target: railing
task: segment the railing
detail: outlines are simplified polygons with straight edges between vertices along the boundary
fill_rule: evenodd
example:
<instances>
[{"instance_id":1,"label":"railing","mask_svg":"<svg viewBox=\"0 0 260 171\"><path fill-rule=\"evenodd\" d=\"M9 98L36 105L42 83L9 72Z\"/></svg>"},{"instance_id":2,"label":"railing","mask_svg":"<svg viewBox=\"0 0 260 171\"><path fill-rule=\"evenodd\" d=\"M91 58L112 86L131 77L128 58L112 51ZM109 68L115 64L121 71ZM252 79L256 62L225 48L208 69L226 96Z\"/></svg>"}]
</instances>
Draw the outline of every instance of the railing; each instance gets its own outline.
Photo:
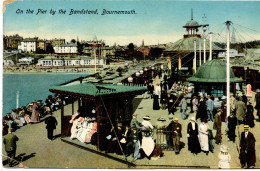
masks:
<instances>
[{"instance_id":1,"label":"railing","mask_svg":"<svg viewBox=\"0 0 260 171\"><path fill-rule=\"evenodd\" d=\"M171 139L172 135L171 137L172 133L172 131L168 131L164 128L157 128L156 130L155 128L155 132L156 136L155 134L154 136L156 140L156 144L163 150L169 151L173 151L173 148L169 146L169 143L172 142L172 137Z\"/></svg>"}]
</instances>

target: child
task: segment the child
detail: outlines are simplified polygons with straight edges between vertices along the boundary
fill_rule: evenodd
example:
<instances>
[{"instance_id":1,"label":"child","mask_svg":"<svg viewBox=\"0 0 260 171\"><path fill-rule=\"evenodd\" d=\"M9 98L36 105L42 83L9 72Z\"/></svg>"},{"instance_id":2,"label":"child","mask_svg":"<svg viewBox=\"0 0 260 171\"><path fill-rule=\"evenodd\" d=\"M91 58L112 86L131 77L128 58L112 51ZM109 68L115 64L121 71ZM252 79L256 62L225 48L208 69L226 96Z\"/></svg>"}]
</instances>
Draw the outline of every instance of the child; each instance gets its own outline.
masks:
<instances>
[{"instance_id":1,"label":"child","mask_svg":"<svg viewBox=\"0 0 260 171\"><path fill-rule=\"evenodd\" d=\"M230 167L231 158L228 152L228 148L224 145L221 145L220 148L220 152L218 156L219 160L220 158L219 165L219 169L229 169Z\"/></svg>"}]
</instances>

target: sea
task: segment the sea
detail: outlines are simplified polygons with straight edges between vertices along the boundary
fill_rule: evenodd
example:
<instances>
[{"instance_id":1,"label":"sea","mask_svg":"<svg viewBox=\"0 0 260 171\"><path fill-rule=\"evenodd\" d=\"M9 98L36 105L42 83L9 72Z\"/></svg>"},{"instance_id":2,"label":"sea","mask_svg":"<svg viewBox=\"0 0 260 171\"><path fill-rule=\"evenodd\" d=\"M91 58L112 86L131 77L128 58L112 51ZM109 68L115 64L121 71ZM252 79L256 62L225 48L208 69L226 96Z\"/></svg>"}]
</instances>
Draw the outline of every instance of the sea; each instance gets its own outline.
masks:
<instances>
[{"instance_id":1,"label":"sea","mask_svg":"<svg viewBox=\"0 0 260 171\"><path fill-rule=\"evenodd\" d=\"M58 85L83 76L83 77L92 74L90 73L3 73L3 106L2 111L3 117L7 113L12 112L12 109L16 108L17 104L17 98L19 107L25 106L35 100L43 100L43 104L46 98L50 95L55 95L48 90L52 87Z\"/></svg>"}]
</instances>

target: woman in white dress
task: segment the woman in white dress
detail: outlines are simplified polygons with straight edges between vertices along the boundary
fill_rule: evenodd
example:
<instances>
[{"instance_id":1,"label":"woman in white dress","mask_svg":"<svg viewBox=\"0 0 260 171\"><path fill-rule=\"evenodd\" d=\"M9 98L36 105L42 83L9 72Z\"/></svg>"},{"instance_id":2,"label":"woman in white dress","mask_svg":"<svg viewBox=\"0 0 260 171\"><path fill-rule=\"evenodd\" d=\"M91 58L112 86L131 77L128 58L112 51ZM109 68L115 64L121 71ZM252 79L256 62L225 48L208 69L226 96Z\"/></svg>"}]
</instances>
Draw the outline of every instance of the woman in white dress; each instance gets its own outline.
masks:
<instances>
[{"instance_id":1,"label":"woman in white dress","mask_svg":"<svg viewBox=\"0 0 260 171\"><path fill-rule=\"evenodd\" d=\"M219 164L219 169L229 169L230 167L231 158L228 152L228 148L226 146L222 145L221 144L220 150L220 154L219 152L218 158L220 159Z\"/></svg>"},{"instance_id":2,"label":"woman in white dress","mask_svg":"<svg viewBox=\"0 0 260 171\"><path fill-rule=\"evenodd\" d=\"M199 126L199 140L201 148L201 150L207 154L208 156L209 148L209 144L208 131L209 127L207 123L206 124L207 120L208 119L202 119L202 123Z\"/></svg>"}]
</instances>

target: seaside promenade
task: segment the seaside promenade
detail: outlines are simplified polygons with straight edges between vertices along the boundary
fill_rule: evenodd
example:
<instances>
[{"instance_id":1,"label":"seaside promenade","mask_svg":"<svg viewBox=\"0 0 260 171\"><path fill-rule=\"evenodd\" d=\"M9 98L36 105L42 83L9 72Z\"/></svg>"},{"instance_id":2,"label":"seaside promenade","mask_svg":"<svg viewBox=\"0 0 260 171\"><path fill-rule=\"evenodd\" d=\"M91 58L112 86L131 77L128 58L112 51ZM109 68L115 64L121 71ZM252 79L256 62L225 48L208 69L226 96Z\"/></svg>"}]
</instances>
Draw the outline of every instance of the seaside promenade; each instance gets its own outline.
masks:
<instances>
[{"instance_id":1,"label":"seaside promenade","mask_svg":"<svg viewBox=\"0 0 260 171\"><path fill-rule=\"evenodd\" d=\"M47 131L43 120L40 124L31 124L23 127L15 132L15 133L19 138L16 156L18 156L18 161L21 160L21 156L23 156L23 165L32 168L111 168L118 168L125 169L129 167L122 163L76 147L61 141L60 136L60 110L53 112L58 121L58 125L57 129L54 133L56 139L52 141L47 139ZM184 146L181 150L179 155L177 155L172 151L163 151L165 155L161 158L157 160L149 160L146 158L133 162L138 165L134 168L201 168L212 168L217 169L219 160L218 155L220 151L220 145L216 145L214 140L214 147L215 145L214 153L209 152L208 156L204 153L199 153L198 155L194 155L188 151L187 142L187 125L190 119L182 120L179 107L175 115L168 115L168 110L153 110L152 107L153 99L142 99L142 96L138 96L135 100L136 112L138 115L137 119L141 122L144 115L149 115L151 118L150 122L154 125L156 125L158 117L162 117L166 119L166 124L170 123L171 118L178 118L180 123L182 124L182 136L181 141ZM231 162L230 166L237 169L241 168L238 156L237 145L239 148L239 139L237 135L235 144L227 139L227 135L225 135L225 125L223 122L222 127L223 140L222 144L228 146L231 157ZM255 135L256 141L256 168L260 168L260 152L259 154L260 146L260 131L259 133L260 126L260 122L255 122L255 127L249 130ZM66 113L71 113L71 104L64 107ZM252 93L251 101L254 103L254 93ZM212 130L213 123L209 121L209 126ZM237 126L241 134L242 131L242 126ZM4 148L4 146L2 146L3 155L6 155ZM4 164L6 163L6 157L3 157ZM214 137L217 131L213 130ZM127 157L131 162L132 158ZM201 124L199 120L197 124ZM236 134L239 132L236 129ZM189 113L190 109L186 112ZM13 167L19 167L17 165Z\"/></svg>"}]
</instances>

